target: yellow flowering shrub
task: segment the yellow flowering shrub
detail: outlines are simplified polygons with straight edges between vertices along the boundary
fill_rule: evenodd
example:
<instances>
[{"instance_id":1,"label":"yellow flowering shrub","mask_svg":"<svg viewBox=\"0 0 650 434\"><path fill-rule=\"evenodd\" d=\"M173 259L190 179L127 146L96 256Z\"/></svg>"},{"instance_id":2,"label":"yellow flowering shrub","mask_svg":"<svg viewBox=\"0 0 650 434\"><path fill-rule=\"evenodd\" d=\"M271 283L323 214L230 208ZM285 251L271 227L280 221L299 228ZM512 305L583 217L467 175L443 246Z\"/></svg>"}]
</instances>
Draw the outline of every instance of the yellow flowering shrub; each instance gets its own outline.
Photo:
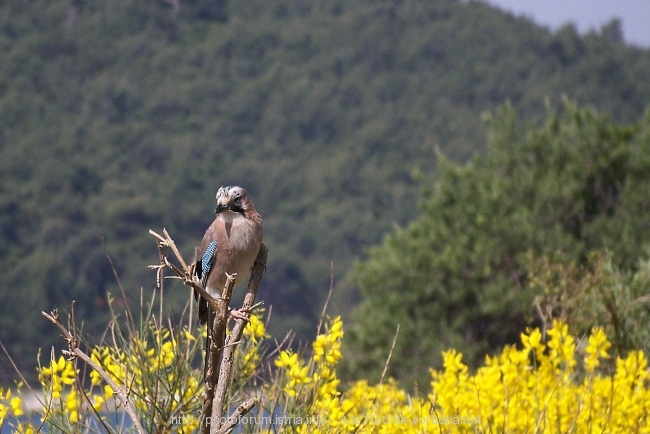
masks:
<instances>
[{"instance_id":1,"label":"yellow flowering shrub","mask_svg":"<svg viewBox=\"0 0 650 434\"><path fill-rule=\"evenodd\" d=\"M337 401L340 394L338 388L340 381L336 376L335 369L336 363L341 357L340 349L343 332L342 328L343 324L340 317L335 317L326 327L326 333L319 335L313 343L313 357L307 361L302 360L299 355L288 350L281 351L275 362L275 366L280 369L279 381L268 386L266 392L268 396L274 396L281 395L286 397L282 421L293 425L307 418L314 419L333 414L337 411L337 407L332 405ZM302 428L297 431L302 432Z\"/></svg>"},{"instance_id":2,"label":"yellow flowering shrub","mask_svg":"<svg viewBox=\"0 0 650 434\"><path fill-rule=\"evenodd\" d=\"M136 333L131 333L126 340L117 330L114 345L100 345L92 347L89 352L90 359L101 367L122 390L127 392L137 411L143 425L150 432L194 433L199 427L199 416L203 395L203 367L193 361L203 360L203 345L199 343L199 339L185 327L175 331L149 321ZM43 393L41 418L47 432L106 432L106 428L122 420L124 413L112 387L106 383L99 373L91 369L86 383L77 366L78 360L71 361L61 356L51 360L49 364L38 368L39 378ZM251 315L251 321L245 329L239 351L236 355L236 372L240 372L238 386L242 388L246 385L240 378L253 378L261 359L260 351L262 340L267 337L264 324L258 315ZM19 418L27 414L22 396L13 396L11 391L0 389L0 430L9 416L15 432L38 432L40 423L32 425L30 420ZM205 339L206 330L204 326L197 334Z\"/></svg>"},{"instance_id":3,"label":"yellow flowering shrub","mask_svg":"<svg viewBox=\"0 0 650 434\"><path fill-rule=\"evenodd\" d=\"M270 337L266 332L266 327L261 316L264 309L260 309L258 313L250 316L250 320L244 329L242 342L234 355L233 371L238 373L233 378L228 391L231 392L242 390L252 379L253 381L262 361L263 345L263 340Z\"/></svg>"},{"instance_id":4,"label":"yellow flowering shrub","mask_svg":"<svg viewBox=\"0 0 650 434\"><path fill-rule=\"evenodd\" d=\"M602 329L594 328L584 348L579 352L566 324L555 321L545 343L538 328L521 334L521 349L508 345L498 357L487 357L484 365L473 376L462 362L462 355L452 349L443 354L443 370L431 370L431 391L425 396L410 396L391 380L371 387L365 380L356 381L347 391L339 391L334 366L341 356L338 351L343 334L341 318L334 318L325 334L316 337L312 358L306 361L287 351L281 352L275 363L282 372L282 390L286 405L283 414L273 418L272 423L290 432L327 433L349 432L362 433L533 433L538 432L613 433L650 432L650 398L647 360L642 351L633 351L624 359L616 359L616 371L610 376L598 372L601 360L608 358L609 343Z\"/></svg>"},{"instance_id":5,"label":"yellow flowering shrub","mask_svg":"<svg viewBox=\"0 0 650 434\"><path fill-rule=\"evenodd\" d=\"M274 368L259 386L256 382L262 360L262 343L267 337L264 324L258 316L252 316L235 357L236 373L229 396L234 397L252 385L260 396L260 407L239 423L248 432L333 433L650 433L650 399L647 358L642 351L632 351L623 358L607 361L611 345L602 328L594 328L589 336L577 342L565 323L555 321L544 339L539 329L530 329L521 334L521 345L505 347L499 356L486 357L485 364L472 373L463 362L462 355L453 349L444 352L442 370L431 370L430 390L413 397L391 379L375 386L362 379L342 388L336 373L344 331L341 317L331 318L313 342L311 356L306 358L290 350L281 350L274 358ZM121 345L92 347L90 357L108 372L113 381L128 391L149 431L188 433L198 429L197 413L202 401L202 369L192 367L190 362L198 340L188 329L174 331L149 324L150 334L132 338ZM95 372L90 372L90 386L84 388L74 362L61 357L38 369L45 397L43 415L48 432L92 432L89 421L93 418L109 425L121 408L111 387ZM19 418L26 414L19 387L17 395L0 388L0 427L9 418L13 418L12 426L19 432L37 432L39 427Z\"/></svg>"}]
</instances>

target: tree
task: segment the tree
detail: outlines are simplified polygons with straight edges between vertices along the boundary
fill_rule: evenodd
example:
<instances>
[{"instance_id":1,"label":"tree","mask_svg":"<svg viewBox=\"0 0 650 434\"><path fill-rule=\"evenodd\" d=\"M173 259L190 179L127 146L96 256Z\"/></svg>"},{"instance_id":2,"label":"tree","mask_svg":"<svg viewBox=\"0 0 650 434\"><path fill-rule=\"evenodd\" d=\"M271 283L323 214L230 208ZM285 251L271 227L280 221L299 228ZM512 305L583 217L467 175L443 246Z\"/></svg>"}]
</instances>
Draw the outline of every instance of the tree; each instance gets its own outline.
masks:
<instances>
[{"instance_id":1,"label":"tree","mask_svg":"<svg viewBox=\"0 0 650 434\"><path fill-rule=\"evenodd\" d=\"M424 379L428 366L439 364L441 351L453 346L461 352L475 365L485 354L517 339L520 331L532 319L534 291L527 283L526 252L545 254L560 251L570 260L584 261L591 250L607 248L622 269L632 268L650 239L647 215L650 203L650 113L634 125L619 125L589 109L581 109L567 102L560 114L551 112L543 126L518 130L513 110L508 106L501 108L490 121L489 152L464 166L458 165L440 155L438 174L431 188L424 189L420 217L406 228L396 230L370 251L367 259L357 264L353 277L361 288L364 299L356 312L358 322L347 349L350 354L347 370L381 372L398 323L400 328L389 373L402 380Z\"/></svg>"}]
</instances>

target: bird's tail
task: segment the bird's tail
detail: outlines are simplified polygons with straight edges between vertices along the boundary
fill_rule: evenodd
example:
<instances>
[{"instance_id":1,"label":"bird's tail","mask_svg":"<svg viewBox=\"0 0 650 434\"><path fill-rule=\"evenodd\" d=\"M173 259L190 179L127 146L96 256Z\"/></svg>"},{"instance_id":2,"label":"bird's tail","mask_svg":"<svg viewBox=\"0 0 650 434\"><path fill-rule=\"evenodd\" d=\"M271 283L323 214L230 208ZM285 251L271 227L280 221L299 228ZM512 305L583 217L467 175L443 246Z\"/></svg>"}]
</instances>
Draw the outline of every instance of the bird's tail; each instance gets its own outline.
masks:
<instances>
[{"instance_id":1,"label":"bird's tail","mask_svg":"<svg viewBox=\"0 0 650 434\"><path fill-rule=\"evenodd\" d=\"M215 315L212 309L205 300L201 299L202 301L201 305L205 305L207 309L206 315L207 328L205 349L204 368L204 380L206 383L208 379L207 376L208 361L210 356L211 348L211 336L214 320Z\"/></svg>"}]
</instances>

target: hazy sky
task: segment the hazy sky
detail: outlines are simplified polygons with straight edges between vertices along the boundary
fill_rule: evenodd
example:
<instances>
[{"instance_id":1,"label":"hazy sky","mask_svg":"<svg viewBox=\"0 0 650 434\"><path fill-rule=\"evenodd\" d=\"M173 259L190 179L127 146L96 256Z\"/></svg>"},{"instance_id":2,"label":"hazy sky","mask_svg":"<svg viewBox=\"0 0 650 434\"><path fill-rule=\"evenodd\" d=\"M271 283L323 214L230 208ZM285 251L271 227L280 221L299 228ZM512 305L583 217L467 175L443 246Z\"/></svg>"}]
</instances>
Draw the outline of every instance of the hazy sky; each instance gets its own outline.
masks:
<instances>
[{"instance_id":1,"label":"hazy sky","mask_svg":"<svg viewBox=\"0 0 650 434\"><path fill-rule=\"evenodd\" d=\"M556 29L569 21L574 22L580 33L584 33L593 28L599 29L602 24L609 22L613 18L617 17L621 20L625 42L646 48L650 47L650 0L483 0L484 2L495 5L519 15L525 15L533 18L537 23Z\"/></svg>"}]
</instances>

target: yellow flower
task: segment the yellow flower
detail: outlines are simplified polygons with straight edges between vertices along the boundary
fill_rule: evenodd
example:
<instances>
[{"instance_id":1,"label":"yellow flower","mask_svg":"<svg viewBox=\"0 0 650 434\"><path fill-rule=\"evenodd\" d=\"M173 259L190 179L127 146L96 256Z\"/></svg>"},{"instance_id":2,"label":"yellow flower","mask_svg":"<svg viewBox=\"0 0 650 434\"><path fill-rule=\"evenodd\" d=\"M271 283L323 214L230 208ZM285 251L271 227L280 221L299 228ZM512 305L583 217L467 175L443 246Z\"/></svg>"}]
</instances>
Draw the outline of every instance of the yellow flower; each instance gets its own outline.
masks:
<instances>
[{"instance_id":1,"label":"yellow flower","mask_svg":"<svg viewBox=\"0 0 650 434\"><path fill-rule=\"evenodd\" d=\"M451 349L442 353L443 359L443 365L447 373L456 373L460 372L462 373L467 372L467 366L462 363L462 353L457 353L455 349Z\"/></svg>"},{"instance_id":2,"label":"yellow flower","mask_svg":"<svg viewBox=\"0 0 650 434\"><path fill-rule=\"evenodd\" d=\"M345 334L340 316L329 320L324 333L315 338L312 357L306 360L290 350L281 351L274 362L281 382L262 388L277 405L294 418L289 426L279 429L299 433L442 433L501 432L505 433L550 432L635 432L650 433L650 399L648 361L642 350L630 351L625 358L617 358L615 374L606 374L598 371L601 359L607 358L610 345L602 328L595 327L587 340L582 357L577 357L575 340L565 323L554 321L546 342L538 329L527 329L521 336L521 346L506 346L499 355L485 358L484 364L472 373L463 362L463 354L453 349L443 352L443 370L431 370L430 392L410 396L388 377L382 384L371 385L365 380L350 384L345 391L339 390L341 383L336 374L336 364L341 358L341 340ZM143 414L151 414L153 408L163 402L172 414L189 413L203 385L199 370L187 379L175 367L181 367L184 346L193 339L186 329L176 336L168 330L156 329L152 334L129 341L128 348L96 347L91 352L91 358L105 369L121 387L130 391L136 408ZM74 424L86 420L90 407L83 401L81 391L71 387L77 374L73 364L62 357L39 369L40 379L47 394L61 399L51 406L53 415ZM240 373L253 372L260 359L255 341L265 334L262 321L252 320L246 331L248 338L237 354ZM91 405L98 412L113 395L113 390L96 374L91 373ZM0 425L7 415L23 415L22 398L12 397L10 391L0 389ZM197 418L189 418L182 426L170 427L167 420L153 422L182 433L193 432L199 427ZM153 391L146 381L152 377L150 370L166 368L172 364L174 368L156 372L155 379L169 383ZM34 428L24 423L16 427L19 432L34 432ZM589 375L576 375L578 362ZM101 386L101 393L92 393L93 386Z\"/></svg>"},{"instance_id":3,"label":"yellow flower","mask_svg":"<svg viewBox=\"0 0 650 434\"><path fill-rule=\"evenodd\" d=\"M186 328L183 332L184 337L189 341L193 341L196 340L196 339L192 333L190 333Z\"/></svg>"},{"instance_id":4,"label":"yellow flower","mask_svg":"<svg viewBox=\"0 0 650 434\"><path fill-rule=\"evenodd\" d=\"M313 356L314 360L318 362L324 358L327 343L327 339L325 335L319 335L313 343L313 350L314 354Z\"/></svg>"},{"instance_id":5,"label":"yellow flower","mask_svg":"<svg viewBox=\"0 0 650 434\"><path fill-rule=\"evenodd\" d=\"M160 351L155 362L153 363L157 370L161 367L169 367L173 362L175 358L174 345L172 341L167 341L160 346Z\"/></svg>"},{"instance_id":6,"label":"yellow flower","mask_svg":"<svg viewBox=\"0 0 650 434\"><path fill-rule=\"evenodd\" d=\"M284 388L284 390L289 396L293 397L297 396L298 391L296 390L297 386L311 382L311 378L309 375L309 367L303 365L303 362L299 359L297 354L286 351L282 351L279 356L275 361L275 365L280 368L285 368L285 372L287 377L287 383Z\"/></svg>"},{"instance_id":7,"label":"yellow flower","mask_svg":"<svg viewBox=\"0 0 650 434\"><path fill-rule=\"evenodd\" d=\"M287 373L290 378L292 384L302 384L307 383L311 381L311 379L308 375L308 366L303 366L302 367L300 363L296 363L290 367Z\"/></svg>"},{"instance_id":8,"label":"yellow flower","mask_svg":"<svg viewBox=\"0 0 650 434\"><path fill-rule=\"evenodd\" d=\"M333 319L329 325L325 334L319 335L313 343L313 360L316 362L324 362L330 365L335 365L342 356L340 350L343 333L342 328L343 324L340 316Z\"/></svg>"},{"instance_id":9,"label":"yellow flower","mask_svg":"<svg viewBox=\"0 0 650 434\"><path fill-rule=\"evenodd\" d=\"M199 425L199 420L193 415L187 415L189 416L184 418L179 430L179 434L185 434L194 433L198 431Z\"/></svg>"},{"instance_id":10,"label":"yellow flower","mask_svg":"<svg viewBox=\"0 0 650 434\"><path fill-rule=\"evenodd\" d=\"M77 372L74 368L73 363L61 356L60 356L58 360L59 361L51 360L49 367L44 367L39 370L39 380L43 386L54 399L60 399L64 385L72 385L75 380Z\"/></svg>"},{"instance_id":11,"label":"yellow flower","mask_svg":"<svg viewBox=\"0 0 650 434\"><path fill-rule=\"evenodd\" d=\"M107 400L113 397L114 393L114 392L111 386L107 385L106 384L103 388L103 397L106 401Z\"/></svg>"},{"instance_id":12,"label":"yellow flower","mask_svg":"<svg viewBox=\"0 0 650 434\"><path fill-rule=\"evenodd\" d=\"M65 359L61 355L58 362L57 362L53 359L51 360L49 368L42 368L40 373L44 376L51 376L55 374L59 371L63 370L63 369L65 365Z\"/></svg>"},{"instance_id":13,"label":"yellow flower","mask_svg":"<svg viewBox=\"0 0 650 434\"><path fill-rule=\"evenodd\" d=\"M5 399L9 399L8 398L7 396L6 398L2 388L0 388L0 426L2 426L4 419L6 416L8 412L8 407L1 402Z\"/></svg>"},{"instance_id":14,"label":"yellow flower","mask_svg":"<svg viewBox=\"0 0 650 434\"><path fill-rule=\"evenodd\" d=\"M597 327L593 329L588 341L588 345L585 350L587 355L584 361L585 365L585 369L587 372L591 372L600 365L599 358L609 358L607 350L611 345L606 336L602 328Z\"/></svg>"},{"instance_id":15,"label":"yellow flower","mask_svg":"<svg viewBox=\"0 0 650 434\"><path fill-rule=\"evenodd\" d=\"M267 337L264 323L258 315L251 315L250 319L246 326L244 330L244 335L248 337L254 341Z\"/></svg>"},{"instance_id":16,"label":"yellow flower","mask_svg":"<svg viewBox=\"0 0 650 434\"><path fill-rule=\"evenodd\" d=\"M260 354L258 353L258 349L254 346L250 346L245 354L244 354L242 367L241 365L240 370L240 376L244 378L248 377L254 373L260 360Z\"/></svg>"},{"instance_id":17,"label":"yellow flower","mask_svg":"<svg viewBox=\"0 0 650 434\"><path fill-rule=\"evenodd\" d=\"M532 350L537 352L544 347L541 343L542 336L540 331L536 328L531 331L530 330L528 334L524 333L520 334L521 340L523 345L526 350Z\"/></svg>"},{"instance_id":18,"label":"yellow flower","mask_svg":"<svg viewBox=\"0 0 650 434\"><path fill-rule=\"evenodd\" d=\"M67 396L65 400L65 408L68 412L70 421L74 423L79 421L79 412L78 414L79 404L76 393L73 389Z\"/></svg>"},{"instance_id":19,"label":"yellow flower","mask_svg":"<svg viewBox=\"0 0 650 434\"><path fill-rule=\"evenodd\" d=\"M194 397L202 386L199 382L196 377L190 377L188 384L183 394L183 398L186 402L187 401Z\"/></svg>"},{"instance_id":20,"label":"yellow flower","mask_svg":"<svg viewBox=\"0 0 650 434\"><path fill-rule=\"evenodd\" d=\"M286 367L290 367L297 363L298 359L298 355L294 353L293 354L289 351L282 351L278 357L275 362L275 366L281 368Z\"/></svg>"},{"instance_id":21,"label":"yellow flower","mask_svg":"<svg viewBox=\"0 0 650 434\"><path fill-rule=\"evenodd\" d=\"M93 348L90 357L93 362L100 366L101 366L101 360L103 356L101 353L99 348ZM102 383L103 380L100 374L97 371L93 370L90 373L91 385L96 386ZM108 349L104 347L103 351L104 350L108 351Z\"/></svg>"},{"instance_id":22,"label":"yellow flower","mask_svg":"<svg viewBox=\"0 0 650 434\"><path fill-rule=\"evenodd\" d=\"M555 367L562 363L566 363L570 367L575 366L574 354L575 348L575 341L573 337L568 334L568 325L554 319L553 326L548 332L548 334L551 338L547 345L550 350L550 357L554 362Z\"/></svg>"},{"instance_id":23,"label":"yellow flower","mask_svg":"<svg viewBox=\"0 0 650 434\"><path fill-rule=\"evenodd\" d=\"M321 396L337 396L340 394L337 389L340 383L340 379L336 379L331 381L325 382L318 390L318 394Z\"/></svg>"},{"instance_id":24,"label":"yellow flower","mask_svg":"<svg viewBox=\"0 0 650 434\"><path fill-rule=\"evenodd\" d=\"M24 413L22 409L22 399L19 397L12 397L10 401L10 405L12 409L14 416L20 416L24 414Z\"/></svg>"},{"instance_id":25,"label":"yellow flower","mask_svg":"<svg viewBox=\"0 0 650 434\"><path fill-rule=\"evenodd\" d=\"M93 395L92 402L92 406L95 411L99 411L104 403L105 401L104 397L100 395Z\"/></svg>"}]
</instances>

